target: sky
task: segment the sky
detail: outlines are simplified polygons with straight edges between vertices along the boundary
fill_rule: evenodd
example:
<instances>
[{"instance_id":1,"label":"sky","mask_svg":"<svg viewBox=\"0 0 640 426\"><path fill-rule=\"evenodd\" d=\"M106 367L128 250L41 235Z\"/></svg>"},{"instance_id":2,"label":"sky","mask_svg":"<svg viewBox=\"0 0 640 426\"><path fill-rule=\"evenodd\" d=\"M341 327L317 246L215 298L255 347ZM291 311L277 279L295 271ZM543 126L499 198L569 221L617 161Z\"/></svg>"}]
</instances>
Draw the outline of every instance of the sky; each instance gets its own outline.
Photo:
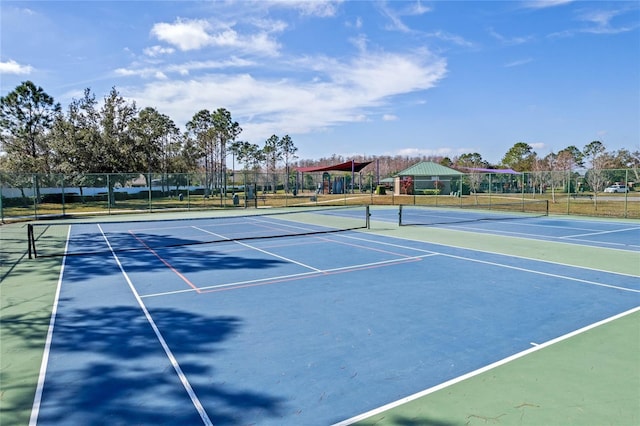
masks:
<instances>
[{"instance_id":1,"label":"sky","mask_svg":"<svg viewBox=\"0 0 640 426\"><path fill-rule=\"evenodd\" d=\"M272 135L292 137L299 159L316 159L337 156L458 156L465 153L480 153L482 158L496 165L516 142L527 142L541 158L572 145L582 149L593 140L601 141L609 151L640 150L640 2L634 1L369 1L267 1L263 0L177 1L0 1L0 96L4 96L29 79L65 107L89 87L100 101L115 87L121 95L141 108L152 107L169 116L181 129L199 111L226 108L243 129L238 139L261 145Z\"/></svg>"}]
</instances>

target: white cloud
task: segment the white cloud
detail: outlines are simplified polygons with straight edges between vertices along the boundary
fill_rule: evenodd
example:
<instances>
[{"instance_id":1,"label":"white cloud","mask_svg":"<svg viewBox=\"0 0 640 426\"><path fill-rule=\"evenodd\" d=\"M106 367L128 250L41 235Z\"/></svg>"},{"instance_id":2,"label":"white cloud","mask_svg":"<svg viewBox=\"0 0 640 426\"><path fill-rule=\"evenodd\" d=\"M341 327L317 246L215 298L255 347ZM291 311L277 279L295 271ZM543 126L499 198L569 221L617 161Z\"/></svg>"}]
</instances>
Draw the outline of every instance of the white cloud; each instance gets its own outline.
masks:
<instances>
[{"instance_id":1,"label":"white cloud","mask_svg":"<svg viewBox=\"0 0 640 426\"><path fill-rule=\"evenodd\" d=\"M150 47L143 50L144 54L151 57L155 57L163 55L170 54L174 53L175 49L169 47L165 47L157 45Z\"/></svg>"},{"instance_id":2,"label":"white cloud","mask_svg":"<svg viewBox=\"0 0 640 426\"><path fill-rule=\"evenodd\" d=\"M446 32L441 30L438 30L427 34L427 36L432 37L448 42L450 42L456 45L466 47L474 47L474 43L467 40L460 36Z\"/></svg>"},{"instance_id":3,"label":"white cloud","mask_svg":"<svg viewBox=\"0 0 640 426\"><path fill-rule=\"evenodd\" d=\"M364 53L348 62L339 62L332 60L324 60L312 59L310 65L316 70L324 72L337 84L353 91L352 95L357 96L377 102L388 96L432 88L446 73L446 60L432 56L427 50L413 52L409 54L377 53Z\"/></svg>"},{"instance_id":4,"label":"white cloud","mask_svg":"<svg viewBox=\"0 0 640 426\"><path fill-rule=\"evenodd\" d=\"M254 34L241 34L228 24L218 24L216 29L210 22L203 20L186 20L178 18L175 23L157 23L152 27L151 34L160 40L172 45L183 51L198 50L207 47L215 47L232 49L266 56L274 56L278 54L280 46L272 37L272 33L282 31L286 26L273 20L266 31L262 30ZM264 26L266 21L255 21Z\"/></svg>"},{"instance_id":5,"label":"white cloud","mask_svg":"<svg viewBox=\"0 0 640 426\"><path fill-rule=\"evenodd\" d=\"M533 59L531 58L523 58L525 59L516 60L505 64L504 66L508 68L511 67L515 67L520 66L533 62Z\"/></svg>"},{"instance_id":6,"label":"white cloud","mask_svg":"<svg viewBox=\"0 0 640 426\"><path fill-rule=\"evenodd\" d=\"M561 6L567 4L571 3L575 0L531 0L523 2L523 5L525 8L538 9Z\"/></svg>"},{"instance_id":7,"label":"white cloud","mask_svg":"<svg viewBox=\"0 0 640 426\"><path fill-rule=\"evenodd\" d=\"M431 11L431 8L423 5L420 1L412 2L388 2L384 1L379 6L381 12L392 22L387 28L391 30L406 32L411 32L412 30L403 22L402 18L406 16L415 16L422 15ZM392 7L398 5L402 5L402 8L398 9Z\"/></svg>"},{"instance_id":8,"label":"white cloud","mask_svg":"<svg viewBox=\"0 0 640 426\"><path fill-rule=\"evenodd\" d=\"M206 20L185 20L178 18L175 23L157 23L152 27L151 34L155 36L160 40L175 46L184 51L200 49L211 43L211 38L207 32L211 25Z\"/></svg>"},{"instance_id":9,"label":"white cloud","mask_svg":"<svg viewBox=\"0 0 640 426\"><path fill-rule=\"evenodd\" d=\"M231 57L230 59L223 61L210 60L206 61L190 61L185 63L168 65L165 69L168 72L176 72L186 76L190 71L211 69L210 70L229 68L240 68L255 65L255 62L241 58Z\"/></svg>"},{"instance_id":10,"label":"white cloud","mask_svg":"<svg viewBox=\"0 0 640 426\"><path fill-rule=\"evenodd\" d=\"M10 60L5 62L0 61L0 74L6 74L27 75L32 73L33 67L29 65L24 65L20 64L14 60Z\"/></svg>"},{"instance_id":11,"label":"white cloud","mask_svg":"<svg viewBox=\"0 0 640 426\"><path fill-rule=\"evenodd\" d=\"M434 148L401 148L391 155L407 156L411 157L416 156L425 156L427 157L432 156L436 157L452 156L457 154L461 154L468 151L461 150L448 147L438 147Z\"/></svg>"},{"instance_id":12,"label":"white cloud","mask_svg":"<svg viewBox=\"0 0 640 426\"><path fill-rule=\"evenodd\" d=\"M489 34L503 44L513 46L523 44L533 40L535 38L532 36L506 37L496 31L492 28L489 29Z\"/></svg>"},{"instance_id":13,"label":"white cloud","mask_svg":"<svg viewBox=\"0 0 640 426\"><path fill-rule=\"evenodd\" d=\"M383 121L395 121L399 118L395 115L391 114L384 114L382 117Z\"/></svg>"},{"instance_id":14,"label":"white cloud","mask_svg":"<svg viewBox=\"0 0 640 426\"><path fill-rule=\"evenodd\" d=\"M277 33L285 31L289 25L285 22L280 20L264 19L255 19L250 22L256 27L268 33Z\"/></svg>"},{"instance_id":15,"label":"white cloud","mask_svg":"<svg viewBox=\"0 0 640 426\"><path fill-rule=\"evenodd\" d=\"M578 18L592 25L580 31L584 32L598 34L615 34L630 31L638 27L638 23L633 26L614 26L611 21L616 17L623 14L628 10L601 10L585 12Z\"/></svg>"},{"instance_id":16,"label":"white cloud","mask_svg":"<svg viewBox=\"0 0 640 426\"><path fill-rule=\"evenodd\" d=\"M285 128L287 133L298 134L320 131L342 123L366 121L368 115L374 113L377 108L386 106L393 96L426 90L436 85L446 74L446 61L423 51L404 54L392 53L363 54L352 60L345 62L319 57L307 58L295 64L316 73L320 78L310 80L306 78L297 80L292 78L273 79L259 78L250 74L206 74L187 79L181 78L162 81L157 80L149 82L142 88L122 89L127 97L134 99L139 106L152 105L173 118L181 127L204 105L227 108L243 126L242 138L258 143L262 142L271 134L280 134ZM387 119L394 117L388 114Z\"/></svg>"},{"instance_id":17,"label":"white cloud","mask_svg":"<svg viewBox=\"0 0 640 426\"><path fill-rule=\"evenodd\" d=\"M213 60L205 61L190 61L185 63L151 66L144 66L140 67L135 64L128 68L119 68L113 71L116 75L125 77L132 76L138 76L144 78L152 77L165 79L168 78L167 74L177 74L181 76L187 76L193 71L217 70L231 68L240 68L255 65L255 63L251 61L239 58L232 57L224 61L217 61Z\"/></svg>"},{"instance_id":18,"label":"white cloud","mask_svg":"<svg viewBox=\"0 0 640 426\"><path fill-rule=\"evenodd\" d=\"M348 21L344 24L348 27L346 28L353 28L358 29L358 30L362 28L362 18L358 16L353 22Z\"/></svg>"},{"instance_id":19,"label":"white cloud","mask_svg":"<svg viewBox=\"0 0 640 426\"><path fill-rule=\"evenodd\" d=\"M304 16L327 17L332 17L336 15L338 7L342 1L324 1L318 0L308 1L310 0L294 1L289 0L279 2L282 4L291 6L298 10L300 14Z\"/></svg>"},{"instance_id":20,"label":"white cloud","mask_svg":"<svg viewBox=\"0 0 640 426\"><path fill-rule=\"evenodd\" d=\"M621 7L617 9L605 10L582 10L576 19L583 23L584 27L565 30L552 33L547 36L552 38L567 37L571 37L581 33L598 34L606 35L613 34L617 34L637 30L640 25L635 17L630 21L634 24L623 25L614 23L615 18L630 13L637 14L637 9L630 7ZM593 4L599 5L598 2Z\"/></svg>"},{"instance_id":21,"label":"white cloud","mask_svg":"<svg viewBox=\"0 0 640 426\"><path fill-rule=\"evenodd\" d=\"M361 34L356 37L350 39L349 41L357 48L360 53L365 52L367 48L368 39L367 38L364 34Z\"/></svg>"},{"instance_id":22,"label":"white cloud","mask_svg":"<svg viewBox=\"0 0 640 426\"><path fill-rule=\"evenodd\" d=\"M429 12L431 12L431 8L423 5L421 1L417 1L413 3L410 3L406 10L405 14L408 15L413 16L417 16L425 14Z\"/></svg>"},{"instance_id":23,"label":"white cloud","mask_svg":"<svg viewBox=\"0 0 640 426\"><path fill-rule=\"evenodd\" d=\"M537 150L542 151L542 150L546 149L546 144L543 142L536 142L528 144L535 150Z\"/></svg>"},{"instance_id":24,"label":"white cloud","mask_svg":"<svg viewBox=\"0 0 640 426\"><path fill-rule=\"evenodd\" d=\"M116 75L127 77L125 76L144 75L145 71L141 69L136 70L124 68L119 68L115 70L114 71Z\"/></svg>"}]
</instances>

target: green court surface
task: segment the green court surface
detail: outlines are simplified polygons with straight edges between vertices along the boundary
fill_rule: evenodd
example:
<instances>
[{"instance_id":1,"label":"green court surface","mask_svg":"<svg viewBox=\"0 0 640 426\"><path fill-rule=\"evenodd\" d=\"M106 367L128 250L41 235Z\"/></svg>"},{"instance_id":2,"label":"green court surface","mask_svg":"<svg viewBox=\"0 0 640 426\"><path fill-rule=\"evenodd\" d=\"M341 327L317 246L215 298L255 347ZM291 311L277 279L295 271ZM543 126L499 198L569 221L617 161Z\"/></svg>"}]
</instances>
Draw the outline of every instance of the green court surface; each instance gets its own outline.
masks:
<instances>
[{"instance_id":1,"label":"green court surface","mask_svg":"<svg viewBox=\"0 0 640 426\"><path fill-rule=\"evenodd\" d=\"M625 425L640 425L640 311L636 309L611 321L607 321L547 345L536 347L526 353L454 382L406 399L388 409L357 420L363 425ZM1 262L0 279L0 425L28 425L61 265L61 258L44 258L33 260L27 259L26 224L0 225ZM371 232L453 246L514 255L569 265L605 270L640 277L640 253L582 246L559 243L428 228L398 228L390 224L373 222ZM62 229L59 238L48 242L63 247L65 234Z\"/></svg>"},{"instance_id":2,"label":"green court surface","mask_svg":"<svg viewBox=\"0 0 640 426\"><path fill-rule=\"evenodd\" d=\"M640 346L640 312L636 312L600 326L435 392L363 420L356 424L365 425L481 425L489 424L512 425L640 425L640 364L638 357Z\"/></svg>"},{"instance_id":3,"label":"green court surface","mask_svg":"<svg viewBox=\"0 0 640 426\"><path fill-rule=\"evenodd\" d=\"M28 424L43 354L44 343L48 329L62 258L29 260L27 255L26 232L26 225L22 224L0 225L0 282L0 425L24 425Z\"/></svg>"}]
</instances>

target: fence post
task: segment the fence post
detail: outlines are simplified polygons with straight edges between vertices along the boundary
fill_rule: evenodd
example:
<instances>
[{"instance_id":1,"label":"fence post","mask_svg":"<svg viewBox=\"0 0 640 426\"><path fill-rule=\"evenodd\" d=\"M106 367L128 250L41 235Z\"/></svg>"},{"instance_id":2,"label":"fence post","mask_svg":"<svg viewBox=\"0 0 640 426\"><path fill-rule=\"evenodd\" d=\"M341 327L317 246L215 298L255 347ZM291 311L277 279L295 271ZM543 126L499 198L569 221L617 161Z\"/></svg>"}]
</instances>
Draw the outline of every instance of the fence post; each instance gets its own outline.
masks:
<instances>
[{"instance_id":1,"label":"fence post","mask_svg":"<svg viewBox=\"0 0 640 426\"><path fill-rule=\"evenodd\" d=\"M106 173L107 189L107 196L108 212L109 216L111 213L111 206L112 202L111 197L114 196L115 198L115 195L111 189L110 182L110 174Z\"/></svg>"},{"instance_id":2,"label":"fence post","mask_svg":"<svg viewBox=\"0 0 640 426\"><path fill-rule=\"evenodd\" d=\"M37 174L32 174L32 185L33 199L34 215L34 219L37 220Z\"/></svg>"},{"instance_id":3,"label":"fence post","mask_svg":"<svg viewBox=\"0 0 640 426\"><path fill-rule=\"evenodd\" d=\"M62 197L61 201L62 205L62 215L64 216L66 215L65 206L65 193L64 191L65 187L64 174L62 174L61 177L61 191Z\"/></svg>"},{"instance_id":4,"label":"fence post","mask_svg":"<svg viewBox=\"0 0 640 426\"><path fill-rule=\"evenodd\" d=\"M629 169L625 169L625 187L626 187L624 203L624 217L628 219L628 201L629 191L630 189L628 183L628 177Z\"/></svg>"},{"instance_id":5,"label":"fence post","mask_svg":"<svg viewBox=\"0 0 640 426\"><path fill-rule=\"evenodd\" d=\"M566 214L569 215L570 213L570 208L571 188L571 169L567 170L567 197L567 209ZM576 194L577 192L577 187L576 189Z\"/></svg>"},{"instance_id":6,"label":"fence post","mask_svg":"<svg viewBox=\"0 0 640 426\"><path fill-rule=\"evenodd\" d=\"M0 223L4 223L4 219L3 200L3 181L0 176Z\"/></svg>"}]
</instances>

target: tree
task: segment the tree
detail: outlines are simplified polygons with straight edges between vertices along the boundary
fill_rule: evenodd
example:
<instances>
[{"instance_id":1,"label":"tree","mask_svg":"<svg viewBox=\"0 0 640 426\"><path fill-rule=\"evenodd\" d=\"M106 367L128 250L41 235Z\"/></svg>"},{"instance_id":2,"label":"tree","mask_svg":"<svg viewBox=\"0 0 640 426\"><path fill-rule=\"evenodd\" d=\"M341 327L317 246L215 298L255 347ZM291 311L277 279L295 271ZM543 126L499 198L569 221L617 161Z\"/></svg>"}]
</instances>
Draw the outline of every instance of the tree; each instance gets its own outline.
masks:
<instances>
[{"instance_id":1,"label":"tree","mask_svg":"<svg viewBox=\"0 0 640 426\"><path fill-rule=\"evenodd\" d=\"M447 167L453 167L453 161L448 157L443 157L439 162L440 165Z\"/></svg>"},{"instance_id":2,"label":"tree","mask_svg":"<svg viewBox=\"0 0 640 426\"><path fill-rule=\"evenodd\" d=\"M572 145L558 152L555 159L555 170L564 172L562 179L562 184L566 191L568 193L572 192L572 172L575 168L584 166L583 155L581 151L576 147ZM577 188L573 188L573 190L577 190Z\"/></svg>"},{"instance_id":3,"label":"tree","mask_svg":"<svg viewBox=\"0 0 640 426\"><path fill-rule=\"evenodd\" d=\"M8 157L8 164L15 170L34 173L46 173L50 171L50 150L48 137L56 116L61 109L60 104L54 102L54 98L45 93L43 89L30 81L26 81L5 96L0 98L0 142Z\"/></svg>"},{"instance_id":4,"label":"tree","mask_svg":"<svg viewBox=\"0 0 640 426\"><path fill-rule=\"evenodd\" d=\"M536 157L536 154L531 146L524 142L517 142L513 147L509 149L501 161L502 165L510 168L516 171L523 172L532 170L534 161Z\"/></svg>"},{"instance_id":5,"label":"tree","mask_svg":"<svg viewBox=\"0 0 640 426\"><path fill-rule=\"evenodd\" d=\"M559 167L563 170L572 170L577 167L584 167L584 156L582 152L575 146L572 145L561 150L557 154L557 158Z\"/></svg>"},{"instance_id":6,"label":"tree","mask_svg":"<svg viewBox=\"0 0 640 426\"><path fill-rule=\"evenodd\" d=\"M277 162L282 159L282 152L280 149L280 138L274 134L267 139L262 150L264 155L264 159L266 166L267 174L272 174L273 180L273 186L272 190L274 194L277 189L277 181L276 170Z\"/></svg>"},{"instance_id":7,"label":"tree","mask_svg":"<svg viewBox=\"0 0 640 426\"><path fill-rule=\"evenodd\" d=\"M198 166L198 162L200 158L200 151L194 140L186 134L179 135L169 144L168 153L168 173L187 173L195 171Z\"/></svg>"},{"instance_id":8,"label":"tree","mask_svg":"<svg viewBox=\"0 0 640 426\"><path fill-rule=\"evenodd\" d=\"M137 109L134 103L127 102L114 87L105 98L103 106L100 111L100 144L94 152L96 156L92 166L95 172L109 174L108 182L109 200L110 206L115 204L113 189L115 183L125 184L126 180L132 178L125 174L143 170L147 160L147 154L145 147L141 145L140 140L136 139L132 127L133 121L137 114Z\"/></svg>"},{"instance_id":9,"label":"tree","mask_svg":"<svg viewBox=\"0 0 640 426\"><path fill-rule=\"evenodd\" d=\"M279 142L279 146L285 165L285 173L287 177L285 190L289 193L289 184L290 174L289 167L291 161L297 158L295 154L298 149L294 144L292 140L289 135L285 135Z\"/></svg>"},{"instance_id":10,"label":"tree","mask_svg":"<svg viewBox=\"0 0 640 426\"><path fill-rule=\"evenodd\" d=\"M212 119L217 145L219 149L219 162L216 163L216 169L220 172L215 175L219 177L219 184L226 188L226 150L227 144L235 141L242 131L242 129L237 122L233 121L230 112L224 108L218 108L212 115Z\"/></svg>"},{"instance_id":11,"label":"tree","mask_svg":"<svg viewBox=\"0 0 640 426\"><path fill-rule=\"evenodd\" d=\"M85 89L83 98L73 99L69 104L66 116L61 113L57 115L53 128L52 145L53 154L55 159L55 172L65 173L65 182L78 187L84 203L83 188L95 182L97 176L87 175L87 172L94 171L95 163L98 159L98 151L101 145L100 117L95 96L89 89Z\"/></svg>"},{"instance_id":12,"label":"tree","mask_svg":"<svg viewBox=\"0 0 640 426\"><path fill-rule=\"evenodd\" d=\"M195 139L195 144L198 148L199 158L204 159L205 177L205 197L209 196L211 190L213 186L213 168L216 144L215 131L211 114L208 110L204 109L194 115L192 119L186 125L188 131Z\"/></svg>"},{"instance_id":13,"label":"tree","mask_svg":"<svg viewBox=\"0 0 640 426\"><path fill-rule=\"evenodd\" d=\"M7 158L4 162L8 169L21 172L38 173L50 173L51 166L50 132L54 121L61 108L43 89L30 81L26 81L5 96L0 98L0 151L5 151ZM36 201L40 201L40 187L39 178L36 174L34 182ZM28 183L21 180L20 184L21 188Z\"/></svg>"},{"instance_id":14,"label":"tree","mask_svg":"<svg viewBox=\"0 0 640 426\"><path fill-rule=\"evenodd\" d=\"M175 155L175 151L178 147L175 142L179 135L179 132L173 121L167 116L159 113L156 109L148 107L139 112L137 117L132 120L131 126L139 148L146 154L144 161L146 164L146 169L150 175L153 170L156 170L162 174L162 180L163 192L165 186L167 175L171 167L169 163L170 155ZM151 188L151 182L147 183Z\"/></svg>"},{"instance_id":15,"label":"tree","mask_svg":"<svg viewBox=\"0 0 640 426\"><path fill-rule=\"evenodd\" d=\"M228 150L232 155L232 172L231 170L233 192L235 192L235 163L236 159L240 160L239 157L243 147L244 141L233 141L229 146Z\"/></svg>"},{"instance_id":16,"label":"tree","mask_svg":"<svg viewBox=\"0 0 640 426\"><path fill-rule=\"evenodd\" d=\"M483 178L483 174L473 169L488 167L488 163L482 159L482 156L478 153L467 153L459 156L456 162L456 166L460 168L467 169L465 177L472 193L474 193L476 205L478 202L478 192Z\"/></svg>"},{"instance_id":17,"label":"tree","mask_svg":"<svg viewBox=\"0 0 640 426\"><path fill-rule=\"evenodd\" d=\"M243 170L255 170L259 167L260 163L264 161L261 148L256 144L252 144L246 141L241 141L243 142L238 142L237 159L240 163L244 165Z\"/></svg>"},{"instance_id":18,"label":"tree","mask_svg":"<svg viewBox=\"0 0 640 426\"><path fill-rule=\"evenodd\" d=\"M49 145L49 138L51 129L56 116L60 110L60 105L40 87L29 81L25 81L6 96L0 97L0 151L5 151L7 156L5 163L9 170L34 173L47 173L51 172L51 149ZM40 202L40 177L36 174L32 182L27 181L27 176L18 179L21 188L32 183L35 189L36 202Z\"/></svg>"},{"instance_id":19,"label":"tree","mask_svg":"<svg viewBox=\"0 0 640 426\"><path fill-rule=\"evenodd\" d=\"M136 143L143 151L142 161L147 166L144 168L150 172L154 169L159 169L164 149L160 138L170 132L170 119L166 116L161 115L155 108L147 107L138 112L137 117L133 118L131 123L131 127L133 135L136 139Z\"/></svg>"},{"instance_id":20,"label":"tree","mask_svg":"<svg viewBox=\"0 0 640 426\"><path fill-rule=\"evenodd\" d=\"M597 193L603 190L606 182L606 179L604 175L604 170L606 166L607 159L604 155L606 149L603 143L599 141L593 141L584 147L583 153L585 158L589 162L590 167L585 177L589 186L594 193L594 204L597 211Z\"/></svg>"},{"instance_id":21,"label":"tree","mask_svg":"<svg viewBox=\"0 0 640 426\"><path fill-rule=\"evenodd\" d=\"M198 112L187 124L188 131L195 136L197 143L201 150L205 165L206 194L208 195L209 189L215 187L220 188L226 185L225 179L226 175L226 147L227 143L233 142L242 131L238 123L232 120L231 115L225 108L220 108L212 113L205 109Z\"/></svg>"},{"instance_id":22,"label":"tree","mask_svg":"<svg viewBox=\"0 0 640 426\"><path fill-rule=\"evenodd\" d=\"M548 185L551 190L552 202L556 204L556 199L555 195L556 189L563 181L566 177L566 174L563 169L563 165L561 164L559 155L554 153L549 153L544 159L535 161L535 166L539 171L541 178L541 186Z\"/></svg>"},{"instance_id":23,"label":"tree","mask_svg":"<svg viewBox=\"0 0 640 426\"><path fill-rule=\"evenodd\" d=\"M267 171L267 175L271 174L273 181L272 180L273 186L272 190L275 195L278 184L276 173L276 167L278 163L282 158L282 153L280 150L280 138L275 135L271 135L264 143L262 150Z\"/></svg>"}]
</instances>

